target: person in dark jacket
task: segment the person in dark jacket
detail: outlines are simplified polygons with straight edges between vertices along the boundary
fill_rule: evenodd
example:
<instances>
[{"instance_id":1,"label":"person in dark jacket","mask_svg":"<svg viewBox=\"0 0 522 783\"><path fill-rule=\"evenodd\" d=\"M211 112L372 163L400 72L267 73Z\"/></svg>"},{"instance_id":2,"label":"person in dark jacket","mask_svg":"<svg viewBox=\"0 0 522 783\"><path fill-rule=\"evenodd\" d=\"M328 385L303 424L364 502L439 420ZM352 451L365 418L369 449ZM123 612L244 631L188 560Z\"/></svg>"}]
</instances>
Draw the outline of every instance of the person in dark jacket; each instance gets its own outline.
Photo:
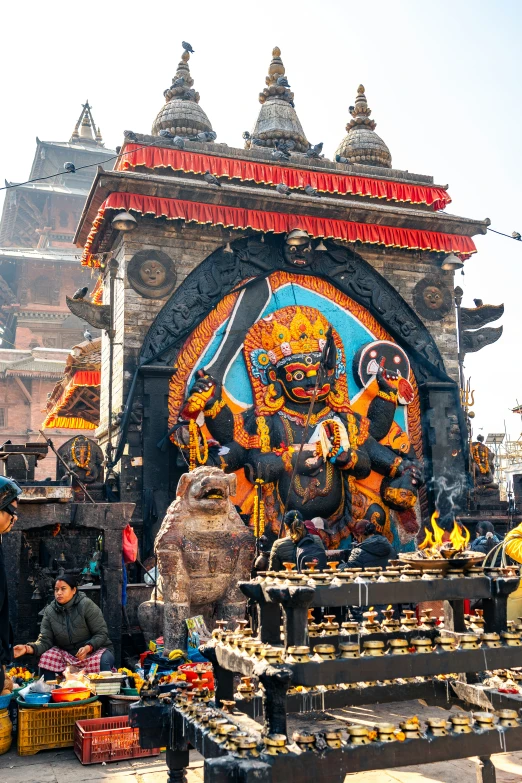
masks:
<instances>
[{"instance_id":1,"label":"person in dark jacket","mask_svg":"<svg viewBox=\"0 0 522 783\"><path fill-rule=\"evenodd\" d=\"M5 678L5 666L12 661L12 646L13 638L9 615L8 586L3 551L1 543L1 536L11 530L17 518L17 499L22 491L14 481L5 477L0 477L0 694L6 688L12 689L10 680Z\"/></svg>"},{"instance_id":2,"label":"person in dark jacket","mask_svg":"<svg viewBox=\"0 0 522 783\"><path fill-rule=\"evenodd\" d=\"M472 551L481 552L487 555L491 550L501 542L501 539L496 535L494 525L489 521L482 521L477 524L476 531L476 538L471 544L470 548Z\"/></svg>"},{"instance_id":3,"label":"person in dark jacket","mask_svg":"<svg viewBox=\"0 0 522 783\"><path fill-rule=\"evenodd\" d=\"M110 670L114 664L114 653L107 626L100 608L83 593L78 592L76 578L70 575L62 575L56 579L54 589L55 599L45 608L38 639L29 644L15 646L14 653L16 658L26 654L35 654L40 656L40 671L47 678L64 671L67 666L73 665L89 673Z\"/></svg>"},{"instance_id":4,"label":"person in dark jacket","mask_svg":"<svg viewBox=\"0 0 522 783\"><path fill-rule=\"evenodd\" d=\"M283 562L287 562L296 563L296 547L289 534L292 523L296 521L303 522L303 518L300 512L292 510L285 513L283 520L285 531L285 537L277 539L273 544L270 555L268 571L280 571L284 570Z\"/></svg>"},{"instance_id":5,"label":"person in dark jacket","mask_svg":"<svg viewBox=\"0 0 522 783\"><path fill-rule=\"evenodd\" d=\"M292 523L290 530L290 536L295 546L297 571L302 572L314 564L317 570L322 570L326 568L327 564L326 553L324 545L319 537L309 533L305 522L297 520Z\"/></svg>"},{"instance_id":6,"label":"person in dark jacket","mask_svg":"<svg viewBox=\"0 0 522 783\"><path fill-rule=\"evenodd\" d=\"M375 525L371 522L364 522L360 527L356 527L355 533L359 541L357 545L353 547L350 555L346 564L341 564L340 569L358 567L362 568L373 567L380 567L385 568L388 564L389 560L397 557L396 552L389 542L386 537L377 533Z\"/></svg>"}]
</instances>

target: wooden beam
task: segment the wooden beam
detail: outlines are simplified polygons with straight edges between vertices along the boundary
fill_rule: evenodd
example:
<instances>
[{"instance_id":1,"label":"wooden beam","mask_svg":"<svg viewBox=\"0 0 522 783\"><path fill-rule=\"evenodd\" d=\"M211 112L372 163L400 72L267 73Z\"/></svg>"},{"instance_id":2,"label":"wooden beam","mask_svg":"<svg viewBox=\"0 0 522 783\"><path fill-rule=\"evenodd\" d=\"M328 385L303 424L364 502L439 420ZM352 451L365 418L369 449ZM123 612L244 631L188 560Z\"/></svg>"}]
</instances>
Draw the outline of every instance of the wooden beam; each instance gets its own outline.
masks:
<instances>
[{"instance_id":1,"label":"wooden beam","mask_svg":"<svg viewBox=\"0 0 522 783\"><path fill-rule=\"evenodd\" d=\"M18 376L14 375L12 376L17 384L21 390L24 396L31 405L33 401L32 397L27 388L23 382Z\"/></svg>"}]
</instances>

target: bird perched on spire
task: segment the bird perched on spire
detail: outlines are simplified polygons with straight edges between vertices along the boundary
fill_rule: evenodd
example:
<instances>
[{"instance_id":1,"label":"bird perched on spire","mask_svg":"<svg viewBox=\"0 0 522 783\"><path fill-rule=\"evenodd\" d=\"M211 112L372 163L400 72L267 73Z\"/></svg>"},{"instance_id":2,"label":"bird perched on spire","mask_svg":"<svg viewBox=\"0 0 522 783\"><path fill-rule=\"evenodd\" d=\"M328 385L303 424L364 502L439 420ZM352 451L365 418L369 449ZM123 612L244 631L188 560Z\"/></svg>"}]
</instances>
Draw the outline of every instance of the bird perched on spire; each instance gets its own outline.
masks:
<instances>
[{"instance_id":1,"label":"bird perched on spire","mask_svg":"<svg viewBox=\"0 0 522 783\"><path fill-rule=\"evenodd\" d=\"M174 135L169 131L165 129L161 129L163 130L160 130L159 135L164 138L174 139Z\"/></svg>"},{"instance_id":2,"label":"bird perched on spire","mask_svg":"<svg viewBox=\"0 0 522 783\"><path fill-rule=\"evenodd\" d=\"M304 153L306 157L311 158L320 158L323 146L322 142L315 145L311 145L309 149Z\"/></svg>"},{"instance_id":3,"label":"bird perched on spire","mask_svg":"<svg viewBox=\"0 0 522 783\"><path fill-rule=\"evenodd\" d=\"M203 177L206 182L211 185L215 185L216 186L221 187L221 183L219 181L215 176L211 174L209 170L206 170Z\"/></svg>"},{"instance_id":4,"label":"bird perched on spire","mask_svg":"<svg viewBox=\"0 0 522 783\"><path fill-rule=\"evenodd\" d=\"M137 137L135 133L132 131L128 130L124 130L124 137L129 141L137 141Z\"/></svg>"},{"instance_id":5,"label":"bird perched on spire","mask_svg":"<svg viewBox=\"0 0 522 783\"><path fill-rule=\"evenodd\" d=\"M83 300L87 294L89 289L88 290L88 286L84 286L86 287L79 288L74 294L72 298L74 300Z\"/></svg>"},{"instance_id":6,"label":"bird perched on spire","mask_svg":"<svg viewBox=\"0 0 522 783\"><path fill-rule=\"evenodd\" d=\"M281 86L286 88L290 88L290 84L288 82L287 77L283 75L284 76L279 76L276 81L277 86Z\"/></svg>"},{"instance_id":7,"label":"bird perched on spire","mask_svg":"<svg viewBox=\"0 0 522 783\"><path fill-rule=\"evenodd\" d=\"M74 173L76 172L76 168L74 163L72 162L65 162L64 165L64 169L66 173Z\"/></svg>"},{"instance_id":8,"label":"bird perched on spire","mask_svg":"<svg viewBox=\"0 0 522 783\"><path fill-rule=\"evenodd\" d=\"M182 42L182 47L185 51L190 53L194 53L194 51L190 43L183 41Z\"/></svg>"},{"instance_id":9,"label":"bird perched on spire","mask_svg":"<svg viewBox=\"0 0 522 783\"><path fill-rule=\"evenodd\" d=\"M92 335L88 329L86 328L84 331L83 335L86 341L87 340L88 342L92 342L93 338Z\"/></svg>"},{"instance_id":10,"label":"bird perched on spire","mask_svg":"<svg viewBox=\"0 0 522 783\"><path fill-rule=\"evenodd\" d=\"M474 303L477 308L483 306L483 300L481 299L473 299Z\"/></svg>"}]
</instances>

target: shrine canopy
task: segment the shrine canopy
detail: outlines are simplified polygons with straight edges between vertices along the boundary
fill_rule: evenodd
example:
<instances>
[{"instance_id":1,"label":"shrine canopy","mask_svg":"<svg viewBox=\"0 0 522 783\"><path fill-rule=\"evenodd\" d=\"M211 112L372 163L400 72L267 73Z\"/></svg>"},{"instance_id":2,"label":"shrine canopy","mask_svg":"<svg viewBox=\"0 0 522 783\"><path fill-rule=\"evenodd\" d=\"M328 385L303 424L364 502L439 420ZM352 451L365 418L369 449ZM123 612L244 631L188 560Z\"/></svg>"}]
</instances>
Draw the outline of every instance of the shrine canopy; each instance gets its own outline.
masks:
<instances>
[{"instance_id":1,"label":"shrine canopy","mask_svg":"<svg viewBox=\"0 0 522 783\"><path fill-rule=\"evenodd\" d=\"M68 357L64 376L55 386L48 399L45 418L42 428L80 429L93 430L98 427L100 416L101 351L101 337L90 342L86 341L74 347Z\"/></svg>"}]
</instances>

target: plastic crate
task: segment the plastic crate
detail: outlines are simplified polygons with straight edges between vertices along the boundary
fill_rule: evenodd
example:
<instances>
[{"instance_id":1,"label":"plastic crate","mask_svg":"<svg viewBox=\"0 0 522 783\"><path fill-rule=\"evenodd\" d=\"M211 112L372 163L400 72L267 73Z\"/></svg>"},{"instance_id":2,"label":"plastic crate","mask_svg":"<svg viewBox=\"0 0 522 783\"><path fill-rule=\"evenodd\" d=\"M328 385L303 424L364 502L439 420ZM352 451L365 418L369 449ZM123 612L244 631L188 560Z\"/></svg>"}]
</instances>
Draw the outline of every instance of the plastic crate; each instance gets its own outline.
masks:
<instances>
[{"instance_id":1,"label":"plastic crate","mask_svg":"<svg viewBox=\"0 0 522 783\"><path fill-rule=\"evenodd\" d=\"M101 714L101 703L97 701L85 705L66 707L44 707L40 709L27 709L19 708L18 717L18 754L22 756L33 755L42 750L69 747L73 747L75 739L75 725L77 720L98 718Z\"/></svg>"},{"instance_id":2,"label":"plastic crate","mask_svg":"<svg viewBox=\"0 0 522 783\"><path fill-rule=\"evenodd\" d=\"M128 716L104 718L92 720L81 720L77 722L74 735L74 752L83 765L96 763L117 761L125 759L160 755L160 748L150 749L141 748L139 742L139 729L130 727Z\"/></svg>"}]
</instances>

